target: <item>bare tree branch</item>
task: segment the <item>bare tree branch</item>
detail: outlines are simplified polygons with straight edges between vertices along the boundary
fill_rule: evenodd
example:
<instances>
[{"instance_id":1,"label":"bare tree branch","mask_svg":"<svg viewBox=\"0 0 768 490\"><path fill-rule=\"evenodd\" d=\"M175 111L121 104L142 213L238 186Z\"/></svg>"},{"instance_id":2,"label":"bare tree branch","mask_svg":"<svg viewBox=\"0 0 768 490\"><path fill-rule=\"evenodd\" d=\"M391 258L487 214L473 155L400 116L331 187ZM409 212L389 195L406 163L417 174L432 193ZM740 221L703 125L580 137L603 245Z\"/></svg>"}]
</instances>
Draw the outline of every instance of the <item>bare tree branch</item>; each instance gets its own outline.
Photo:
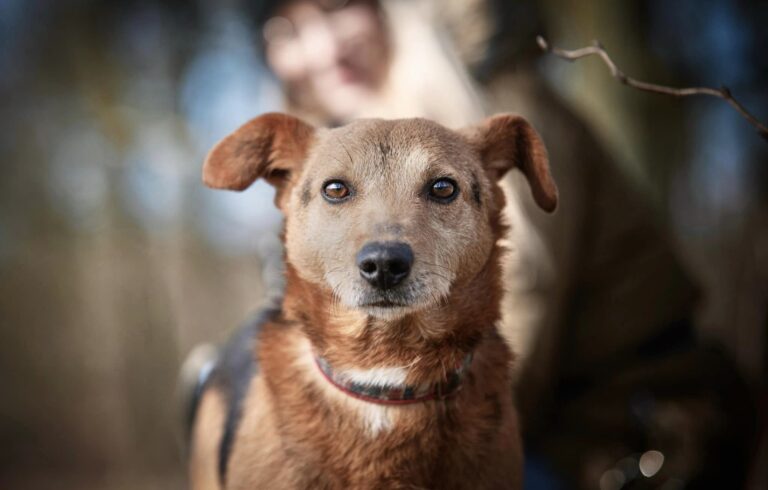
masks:
<instances>
[{"instance_id":1,"label":"bare tree branch","mask_svg":"<svg viewBox=\"0 0 768 490\"><path fill-rule=\"evenodd\" d=\"M537 36L537 42L541 49L569 61L573 61L585 57L593 55L599 56L609 69L613 77L621 83L643 91L664 94L679 97L697 95L707 95L717 97L726 101L757 129L761 137L768 140L768 126L762 123L739 102L735 99L728 88L724 86L719 89L699 87L675 88L636 80L623 73L612 60L599 41L593 41L592 45L573 50L566 50L550 46L548 42L541 36Z\"/></svg>"}]
</instances>

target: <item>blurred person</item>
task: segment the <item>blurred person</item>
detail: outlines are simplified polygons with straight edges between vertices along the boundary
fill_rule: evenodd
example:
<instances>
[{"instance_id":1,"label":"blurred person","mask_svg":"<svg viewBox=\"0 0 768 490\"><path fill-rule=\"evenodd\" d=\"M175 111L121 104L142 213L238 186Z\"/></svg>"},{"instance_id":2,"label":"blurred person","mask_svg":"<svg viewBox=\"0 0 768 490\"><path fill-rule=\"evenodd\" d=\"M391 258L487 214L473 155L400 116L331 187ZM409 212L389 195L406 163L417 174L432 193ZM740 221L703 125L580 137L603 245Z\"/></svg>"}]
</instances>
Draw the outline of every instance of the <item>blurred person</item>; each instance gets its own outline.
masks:
<instances>
[{"instance_id":1,"label":"blurred person","mask_svg":"<svg viewBox=\"0 0 768 490\"><path fill-rule=\"evenodd\" d=\"M359 117L427 117L455 127L476 122L484 116L479 98L474 92L466 75L460 70L457 60L448 57L439 33L425 20L431 13L431 3L422 1L396 1L382 4L374 0L291 0L281 1L251 2L251 9L261 36L260 42L266 62L284 88L286 110L318 124L337 125ZM387 19L396 19L396 23L390 23Z\"/></svg>"},{"instance_id":2,"label":"blurred person","mask_svg":"<svg viewBox=\"0 0 768 490\"><path fill-rule=\"evenodd\" d=\"M346 121L355 116L381 89L385 79L390 52L386 29L375 1L360 0L343 4L329 0L325 2L301 1L287 2L264 24L263 35L266 41L265 52L270 67L284 85L289 104L294 111L312 112L326 115L331 121Z\"/></svg>"},{"instance_id":3,"label":"blurred person","mask_svg":"<svg viewBox=\"0 0 768 490\"><path fill-rule=\"evenodd\" d=\"M515 370L518 378L517 391L528 450L527 481L531 488L653 488L667 482L694 488L741 488L749 459L748 444L753 421L742 382L727 357L698 343L693 321L699 291L676 256L675 250L656 213L598 142L585 123L551 92L535 67L537 52L534 39L542 24L531 2L471 1L352 1L291 0L251 3L256 26L262 35L265 60L285 89L286 109L317 124L338 125L358 117L428 117L453 127L479 120L485 113L515 111L530 119L548 144L552 169L561 191L561 208L552 218L539 212L517 176L507 178L510 255L504 284L508 289L503 327L519 357ZM659 467L648 471L648 459Z\"/></svg>"}]
</instances>

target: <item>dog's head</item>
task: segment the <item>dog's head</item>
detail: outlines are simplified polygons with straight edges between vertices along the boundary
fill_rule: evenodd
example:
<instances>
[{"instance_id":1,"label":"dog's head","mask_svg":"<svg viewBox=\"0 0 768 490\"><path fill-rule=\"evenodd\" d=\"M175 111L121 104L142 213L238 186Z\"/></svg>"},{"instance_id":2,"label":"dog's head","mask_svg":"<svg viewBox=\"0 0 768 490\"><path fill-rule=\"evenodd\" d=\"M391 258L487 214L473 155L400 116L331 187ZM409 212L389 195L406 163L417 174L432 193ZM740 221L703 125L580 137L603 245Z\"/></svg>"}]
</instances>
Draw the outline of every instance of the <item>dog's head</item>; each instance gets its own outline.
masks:
<instances>
[{"instance_id":1,"label":"dog's head","mask_svg":"<svg viewBox=\"0 0 768 490\"><path fill-rule=\"evenodd\" d=\"M471 281L485 266L504 227L499 223L504 200L497 181L514 166L528 178L536 202L546 211L553 211L557 203L557 191L549 171L545 148L535 130L522 118L511 115L493 116L479 125L455 132L423 119L393 120L360 120L336 129L316 129L297 119L283 114L266 114L247 123L219 143L208 155L204 168L203 179L210 187L243 190L258 178L264 178L276 188L275 202L285 215L287 261L303 279L331 293L345 306L378 318L396 318L432 306L439 305L456 285Z\"/></svg>"}]
</instances>

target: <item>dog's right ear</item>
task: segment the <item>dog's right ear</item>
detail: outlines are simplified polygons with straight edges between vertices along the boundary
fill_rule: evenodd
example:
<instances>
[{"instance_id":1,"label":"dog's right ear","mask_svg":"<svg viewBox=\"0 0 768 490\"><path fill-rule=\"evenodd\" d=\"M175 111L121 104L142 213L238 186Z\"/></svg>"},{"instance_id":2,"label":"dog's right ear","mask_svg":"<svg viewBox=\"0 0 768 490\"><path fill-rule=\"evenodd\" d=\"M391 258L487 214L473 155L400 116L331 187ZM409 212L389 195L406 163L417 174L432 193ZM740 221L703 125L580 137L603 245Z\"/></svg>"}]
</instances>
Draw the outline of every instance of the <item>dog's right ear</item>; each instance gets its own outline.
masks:
<instances>
[{"instance_id":1,"label":"dog's right ear","mask_svg":"<svg viewBox=\"0 0 768 490\"><path fill-rule=\"evenodd\" d=\"M275 203L282 209L289 188L300 171L312 142L315 131L314 127L292 116L279 113L268 113L251 120L223 139L209 152L203 167L203 181L208 187L241 191L247 188L258 178L263 178L276 188Z\"/></svg>"}]
</instances>

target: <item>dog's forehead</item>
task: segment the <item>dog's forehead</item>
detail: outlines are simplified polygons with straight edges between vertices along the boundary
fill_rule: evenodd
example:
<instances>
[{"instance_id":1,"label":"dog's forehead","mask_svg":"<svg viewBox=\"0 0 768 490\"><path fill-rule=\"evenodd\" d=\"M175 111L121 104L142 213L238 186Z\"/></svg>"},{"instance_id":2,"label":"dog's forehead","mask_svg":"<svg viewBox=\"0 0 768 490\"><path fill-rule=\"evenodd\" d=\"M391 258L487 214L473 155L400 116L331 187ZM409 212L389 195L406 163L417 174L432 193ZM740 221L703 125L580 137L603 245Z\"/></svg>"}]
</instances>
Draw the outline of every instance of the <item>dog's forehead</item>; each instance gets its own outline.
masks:
<instances>
[{"instance_id":1,"label":"dog's forehead","mask_svg":"<svg viewBox=\"0 0 768 490\"><path fill-rule=\"evenodd\" d=\"M315 151L315 159L328 170L353 170L357 172L373 172L381 174L382 171L393 170L423 173L431 167L440 166L460 166L473 159L472 151L465 139L457 133L431 121L420 119L385 120L373 119L365 119L352 122L345 126L325 131L320 136Z\"/></svg>"}]
</instances>

